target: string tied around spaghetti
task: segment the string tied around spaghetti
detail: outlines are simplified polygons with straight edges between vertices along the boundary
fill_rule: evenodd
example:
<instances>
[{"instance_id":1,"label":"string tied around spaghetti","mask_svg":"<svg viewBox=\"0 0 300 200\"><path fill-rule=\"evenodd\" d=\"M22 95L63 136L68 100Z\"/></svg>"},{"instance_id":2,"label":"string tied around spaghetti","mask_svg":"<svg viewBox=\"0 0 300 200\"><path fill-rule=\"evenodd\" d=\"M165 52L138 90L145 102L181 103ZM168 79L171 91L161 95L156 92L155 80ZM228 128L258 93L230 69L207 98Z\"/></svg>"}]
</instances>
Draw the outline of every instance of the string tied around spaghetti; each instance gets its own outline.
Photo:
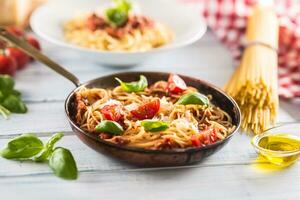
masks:
<instances>
[{"instance_id":1,"label":"string tied around spaghetti","mask_svg":"<svg viewBox=\"0 0 300 200\"><path fill-rule=\"evenodd\" d=\"M245 49L251 46L257 46L255 45L263 46L270 49L274 51L278 54L278 48L277 48L274 46L264 42L256 40L253 41L249 42L248 42L244 45L244 49Z\"/></svg>"}]
</instances>

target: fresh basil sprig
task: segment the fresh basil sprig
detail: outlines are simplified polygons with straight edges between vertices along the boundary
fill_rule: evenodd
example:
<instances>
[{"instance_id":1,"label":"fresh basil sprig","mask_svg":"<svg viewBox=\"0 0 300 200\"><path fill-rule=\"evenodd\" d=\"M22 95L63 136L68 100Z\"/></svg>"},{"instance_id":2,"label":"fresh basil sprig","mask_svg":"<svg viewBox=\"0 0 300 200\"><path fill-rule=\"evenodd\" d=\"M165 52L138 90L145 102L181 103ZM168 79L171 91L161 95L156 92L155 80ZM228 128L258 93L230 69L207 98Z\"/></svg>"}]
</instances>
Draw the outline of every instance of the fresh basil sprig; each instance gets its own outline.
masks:
<instances>
[{"instance_id":1,"label":"fresh basil sprig","mask_svg":"<svg viewBox=\"0 0 300 200\"><path fill-rule=\"evenodd\" d=\"M118 78L114 78L120 83L122 89L126 92L139 92L144 91L144 89L148 86L148 82L145 76L141 75L140 76L140 80L138 81L131 82L127 83L122 81Z\"/></svg>"},{"instance_id":2,"label":"fresh basil sprig","mask_svg":"<svg viewBox=\"0 0 300 200\"><path fill-rule=\"evenodd\" d=\"M76 163L72 154L69 150L62 147L56 147L50 157L49 161L49 165L55 175L62 178L71 180L73 179L77 179L77 175L78 176Z\"/></svg>"},{"instance_id":3,"label":"fresh basil sprig","mask_svg":"<svg viewBox=\"0 0 300 200\"><path fill-rule=\"evenodd\" d=\"M106 120L101 121L98 125L97 125L95 129L97 132L101 132L108 133L115 135L119 135L123 133L124 131L121 125L118 123L114 121Z\"/></svg>"},{"instance_id":4,"label":"fresh basil sprig","mask_svg":"<svg viewBox=\"0 0 300 200\"><path fill-rule=\"evenodd\" d=\"M169 123L161 121L155 120L143 120L141 123L141 124L144 128L146 131L155 132L163 131L169 128Z\"/></svg>"},{"instance_id":5,"label":"fresh basil sprig","mask_svg":"<svg viewBox=\"0 0 300 200\"><path fill-rule=\"evenodd\" d=\"M129 11L131 10L131 6L132 7L130 2L126 0L115 0L114 2L114 6L108 8L104 11L106 19L107 22L116 27L118 27L122 26L127 22L128 18Z\"/></svg>"},{"instance_id":6,"label":"fresh basil sprig","mask_svg":"<svg viewBox=\"0 0 300 200\"><path fill-rule=\"evenodd\" d=\"M26 106L21 99L21 93L18 91L14 89L14 80L8 75L0 75L0 114L2 114L4 118L8 118L11 112L16 113L25 113L27 112L27 108Z\"/></svg>"},{"instance_id":7,"label":"fresh basil sprig","mask_svg":"<svg viewBox=\"0 0 300 200\"><path fill-rule=\"evenodd\" d=\"M32 134L24 134L15 138L8 142L8 143L4 149L0 151L0 155L4 158L9 159L24 160L22 159L32 160L36 162L48 162L49 166L53 171L56 176L66 179L76 179L78 175L76 163L73 156L70 151L62 147L58 147L54 148L55 143L63 137L63 133L55 133L43 146L43 143L36 135Z\"/></svg>"},{"instance_id":8,"label":"fresh basil sprig","mask_svg":"<svg viewBox=\"0 0 300 200\"><path fill-rule=\"evenodd\" d=\"M188 93L180 97L178 101L177 100L176 104L185 105L193 104L198 105L204 105L208 106L209 104L209 100L206 96L202 94L197 92L192 92L194 93Z\"/></svg>"}]
</instances>

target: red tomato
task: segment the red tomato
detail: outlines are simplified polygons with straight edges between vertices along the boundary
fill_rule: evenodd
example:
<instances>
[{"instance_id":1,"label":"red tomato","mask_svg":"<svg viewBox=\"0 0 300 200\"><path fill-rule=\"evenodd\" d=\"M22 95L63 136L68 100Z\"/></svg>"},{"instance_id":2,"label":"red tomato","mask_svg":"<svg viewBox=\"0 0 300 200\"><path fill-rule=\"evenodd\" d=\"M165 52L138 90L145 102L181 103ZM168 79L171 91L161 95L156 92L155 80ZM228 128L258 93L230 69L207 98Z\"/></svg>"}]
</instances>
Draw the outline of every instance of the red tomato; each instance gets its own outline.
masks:
<instances>
[{"instance_id":1,"label":"red tomato","mask_svg":"<svg viewBox=\"0 0 300 200\"><path fill-rule=\"evenodd\" d=\"M29 62L30 58L28 55L21 50L17 48L13 47L10 47L5 49L5 54L14 58L15 58L15 59L17 63L17 68L20 69L24 68L27 63Z\"/></svg>"},{"instance_id":2,"label":"red tomato","mask_svg":"<svg viewBox=\"0 0 300 200\"><path fill-rule=\"evenodd\" d=\"M215 143L218 139L217 134L215 129L213 129L211 133L209 139L210 137L210 142L213 143Z\"/></svg>"},{"instance_id":3,"label":"red tomato","mask_svg":"<svg viewBox=\"0 0 300 200\"><path fill-rule=\"evenodd\" d=\"M200 147L204 145L202 143L199 138L200 137L195 136L197 135L192 135L191 138L192 145L196 147Z\"/></svg>"},{"instance_id":4,"label":"red tomato","mask_svg":"<svg viewBox=\"0 0 300 200\"><path fill-rule=\"evenodd\" d=\"M41 48L40 44L38 40L32 36L28 36L26 40L27 40L27 42L37 49L40 50L41 50Z\"/></svg>"},{"instance_id":5,"label":"red tomato","mask_svg":"<svg viewBox=\"0 0 300 200\"><path fill-rule=\"evenodd\" d=\"M17 64L14 58L9 56L4 55L0 55L0 74L6 74L11 75L11 76L15 74L17 68Z\"/></svg>"},{"instance_id":6,"label":"red tomato","mask_svg":"<svg viewBox=\"0 0 300 200\"><path fill-rule=\"evenodd\" d=\"M178 75L174 74L171 74L168 79L168 82L167 91L171 93L176 93L174 94L180 93L187 89L186 83L185 83L183 79L181 79Z\"/></svg>"},{"instance_id":7,"label":"red tomato","mask_svg":"<svg viewBox=\"0 0 300 200\"><path fill-rule=\"evenodd\" d=\"M6 30L10 33L14 34L16 36L23 37L24 35L24 31L19 28L14 26L9 26L11 27L7 27Z\"/></svg>"},{"instance_id":8,"label":"red tomato","mask_svg":"<svg viewBox=\"0 0 300 200\"><path fill-rule=\"evenodd\" d=\"M123 117L122 112L122 107L123 106L119 105L113 104L115 105L108 105L104 106L101 110L101 112L105 118L105 119L114 121L118 121Z\"/></svg>"},{"instance_id":9,"label":"red tomato","mask_svg":"<svg viewBox=\"0 0 300 200\"><path fill-rule=\"evenodd\" d=\"M160 101L159 99L155 99L151 101L141 105L136 109L131 111L131 113L132 115L140 120L146 119L150 119L154 117L157 112L159 111L160 105Z\"/></svg>"},{"instance_id":10,"label":"red tomato","mask_svg":"<svg viewBox=\"0 0 300 200\"><path fill-rule=\"evenodd\" d=\"M200 134L199 138L201 142L205 144L206 145L212 144L216 142L218 139L216 132L216 130L214 129L206 129L208 130L201 131Z\"/></svg>"}]
</instances>

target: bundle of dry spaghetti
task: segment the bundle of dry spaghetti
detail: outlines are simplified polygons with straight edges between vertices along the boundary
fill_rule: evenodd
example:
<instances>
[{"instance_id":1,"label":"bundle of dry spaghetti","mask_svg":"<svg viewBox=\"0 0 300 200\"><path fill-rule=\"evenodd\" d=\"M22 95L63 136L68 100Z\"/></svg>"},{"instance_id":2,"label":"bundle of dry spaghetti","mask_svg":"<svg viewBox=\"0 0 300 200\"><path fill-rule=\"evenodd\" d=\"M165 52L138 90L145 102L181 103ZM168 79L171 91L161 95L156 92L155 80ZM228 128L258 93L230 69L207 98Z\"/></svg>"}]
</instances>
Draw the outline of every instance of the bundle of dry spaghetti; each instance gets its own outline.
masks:
<instances>
[{"instance_id":1,"label":"bundle of dry spaghetti","mask_svg":"<svg viewBox=\"0 0 300 200\"><path fill-rule=\"evenodd\" d=\"M266 6L258 5L253 8L252 15L249 16L247 24L246 37L247 43L240 65L232 76L228 83L226 84L225 89L237 102L239 104L242 114L242 127L245 131L257 134L266 129L270 124L275 122L277 114L278 106L277 75L277 54L276 50L278 46L278 21L272 6Z\"/></svg>"}]
</instances>

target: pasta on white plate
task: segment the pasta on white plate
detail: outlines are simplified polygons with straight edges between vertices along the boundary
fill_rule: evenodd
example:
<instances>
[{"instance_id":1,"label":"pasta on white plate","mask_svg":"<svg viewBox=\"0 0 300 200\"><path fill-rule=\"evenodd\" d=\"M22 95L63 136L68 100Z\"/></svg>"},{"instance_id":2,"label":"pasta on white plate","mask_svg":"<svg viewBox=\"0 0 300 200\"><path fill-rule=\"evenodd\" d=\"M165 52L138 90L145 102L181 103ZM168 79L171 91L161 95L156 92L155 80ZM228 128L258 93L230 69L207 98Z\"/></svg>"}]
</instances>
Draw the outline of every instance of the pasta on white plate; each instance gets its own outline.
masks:
<instances>
[{"instance_id":1,"label":"pasta on white plate","mask_svg":"<svg viewBox=\"0 0 300 200\"><path fill-rule=\"evenodd\" d=\"M103 51L126 51L128 52L145 51L156 48L171 42L174 36L173 32L168 27L145 16L129 12L131 4L126 1L117 1L115 7L103 11L100 14L95 12L77 16L65 23L64 28L64 35L66 40L71 43L80 46ZM123 11L125 6L123 4L127 4L127 10ZM118 17L123 13L125 13L123 18Z\"/></svg>"},{"instance_id":2,"label":"pasta on white plate","mask_svg":"<svg viewBox=\"0 0 300 200\"><path fill-rule=\"evenodd\" d=\"M168 81L159 81L149 86L146 77L141 76L139 81L126 83L118 79L120 86L106 89L102 88L88 88L82 87L76 93L77 110L76 121L79 126L84 130L94 134L98 134L101 139L120 145L148 149L169 149L199 147L209 145L224 139L233 132L236 127L232 124L232 120L229 114L224 111L210 102L211 97L199 93L196 88L191 87L187 87L183 80L177 75L171 74Z\"/></svg>"}]
</instances>

